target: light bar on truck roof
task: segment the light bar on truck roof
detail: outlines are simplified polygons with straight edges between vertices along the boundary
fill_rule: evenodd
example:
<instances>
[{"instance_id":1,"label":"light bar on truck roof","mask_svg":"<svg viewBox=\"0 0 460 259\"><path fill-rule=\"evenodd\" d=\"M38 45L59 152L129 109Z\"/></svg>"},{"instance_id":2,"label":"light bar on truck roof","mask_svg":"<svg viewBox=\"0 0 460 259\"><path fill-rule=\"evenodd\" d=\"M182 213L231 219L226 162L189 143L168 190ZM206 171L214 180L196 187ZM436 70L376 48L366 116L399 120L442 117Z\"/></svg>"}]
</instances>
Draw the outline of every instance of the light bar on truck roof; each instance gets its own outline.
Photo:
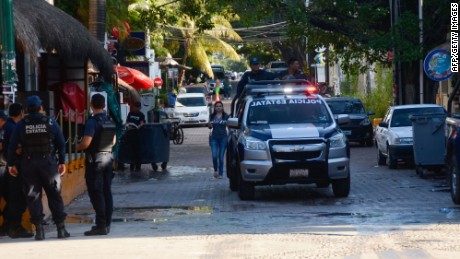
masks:
<instances>
[{"instance_id":1,"label":"light bar on truck roof","mask_svg":"<svg viewBox=\"0 0 460 259\"><path fill-rule=\"evenodd\" d=\"M247 95L277 94L312 94L317 93L317 88L308 81L306 80L266 80L260 81L251 82L247 84L245 89Z\"/></svg>"}]
</instances>

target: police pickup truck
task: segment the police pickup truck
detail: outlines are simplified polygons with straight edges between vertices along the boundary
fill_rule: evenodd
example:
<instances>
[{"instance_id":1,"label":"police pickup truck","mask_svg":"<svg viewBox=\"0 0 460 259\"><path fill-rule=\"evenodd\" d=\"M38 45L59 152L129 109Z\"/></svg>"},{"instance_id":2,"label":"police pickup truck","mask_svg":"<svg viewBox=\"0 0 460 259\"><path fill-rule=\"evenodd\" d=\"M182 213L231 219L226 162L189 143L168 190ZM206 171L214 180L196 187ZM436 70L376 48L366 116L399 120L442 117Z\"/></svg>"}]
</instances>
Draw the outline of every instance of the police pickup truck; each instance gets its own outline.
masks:
<instances>
[{"instance_id":1,"label":"police pickup truck","mask_svg":"<svg viewBox=\"0 0 460 259\"><path fill-rule=\"evenodd\" d=\"M247 85L240 98L236 99L232 102L232 112L227 124L230 129L226 160L227 174L231 191L237 191L241 200L249 200L255 197L255 186L296 183L301 184L315 184L319 187L326 188L331 184L333 192L336 197L347 197L350 190L350 151L348 142L346 137L337 124L348 123L350 119L348 115L338 115L336 121L325 101L320 95L308 92L315 89L309 89L308 81L302 80L253 81Z\"/></svg>"}]
</instances>

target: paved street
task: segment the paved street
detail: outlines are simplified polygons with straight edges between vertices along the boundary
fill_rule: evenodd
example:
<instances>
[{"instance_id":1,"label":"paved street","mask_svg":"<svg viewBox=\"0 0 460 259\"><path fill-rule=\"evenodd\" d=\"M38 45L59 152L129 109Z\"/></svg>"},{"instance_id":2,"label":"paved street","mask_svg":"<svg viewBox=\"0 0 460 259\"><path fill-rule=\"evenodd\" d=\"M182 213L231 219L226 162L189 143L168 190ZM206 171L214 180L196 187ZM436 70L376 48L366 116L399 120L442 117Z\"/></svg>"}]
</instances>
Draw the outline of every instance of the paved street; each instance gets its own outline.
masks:
<instances>
[{"instance_id":1,"label":"paved street","mask_svg":"<svg viewBox=\"0 0 460 259\"><path fill-rule=\"evenodd\" d=\"M0 255L19 258L460 258L460 208L452 204L449 193L445 191L444 176L429 175L427 179L417 177L413 168L401 168L394 170L376 166L376 151L374 147L352 147L352 188L349 198L335 198L330 188L317 188L312 185L300 185L257 187L255 201L240 201L237 195L229 190L227 179L216 180L211 177L213 171L207 139L208 129L204 127L185 128L185 139L183 145L171 145L170 160L166 171L153 172L150 165L144 164L140 173L132 173L127 170L117 172L113 187L115 210L111 233L107 236L97 237L84 237L83 232L89 229L94 216L89 199L85 193L66 208L69 214L67 226L72 236L67 240L57 240L54 225L47 226L46 241L37 242L32 239L13 240L6 237L0 237Z\"/></svg>"}]
</instances>

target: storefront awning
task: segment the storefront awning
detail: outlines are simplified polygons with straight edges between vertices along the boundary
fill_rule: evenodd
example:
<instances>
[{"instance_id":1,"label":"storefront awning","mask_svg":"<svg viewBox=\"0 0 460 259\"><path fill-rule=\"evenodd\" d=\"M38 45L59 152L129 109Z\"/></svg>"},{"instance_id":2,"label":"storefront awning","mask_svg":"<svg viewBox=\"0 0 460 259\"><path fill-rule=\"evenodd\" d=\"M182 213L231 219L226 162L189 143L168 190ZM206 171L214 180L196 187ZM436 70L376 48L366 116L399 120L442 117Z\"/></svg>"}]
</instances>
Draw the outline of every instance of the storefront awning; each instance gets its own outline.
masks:
<instances>
[{"instance_id":1,"label":"storefront awning","mask_svg":"<svg viewBox=\"0 0 460 259\"><path fill-rule=\"evenodd\" d=\"M118 77L133 87L137 90L145 89L149 89L154 86L154 80L149 77L140 71L136 69L131 68L122 66L115 66L115 70L118 74Z\"/></svg>"}]
</instances>

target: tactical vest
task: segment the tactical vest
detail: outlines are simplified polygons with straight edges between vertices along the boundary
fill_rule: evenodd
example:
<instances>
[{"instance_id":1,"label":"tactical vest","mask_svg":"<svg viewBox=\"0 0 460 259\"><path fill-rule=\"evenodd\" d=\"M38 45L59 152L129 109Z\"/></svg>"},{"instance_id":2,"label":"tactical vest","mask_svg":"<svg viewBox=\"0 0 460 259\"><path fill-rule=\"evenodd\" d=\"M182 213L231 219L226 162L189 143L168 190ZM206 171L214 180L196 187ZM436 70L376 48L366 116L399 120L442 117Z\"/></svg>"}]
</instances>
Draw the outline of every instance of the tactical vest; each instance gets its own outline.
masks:
<instances>
[{"instance_id":1,"label":"tactical vest","mask_svg":"<svg viewBox=\"0 0 460 259\"><path fill-rule=\"evenodd\" d=\"M51 123L50 119L46 116L36 117L32 117L28 116L24 118L25 126L23 133L23 139L22 148L25 154L32 154L37 153L44 154L48 154L52 153L53 149L52 139L51 132Z\"/></svg>"},{"instance_id":2,"label":"tactical vest","mask_svg":"<svg viewBox=\"0 0 460 259\"><path fill-rule=\"evenodd\" d=\"M98 127L96 130L90 145L89 150L91 153L106 152L111 152L113 145L113 139L115 135L116 131L116 126L113 121L109 119L105 120L102 116L94 116L89 118L98 121Z\"/></svg>"}]
</instances>

